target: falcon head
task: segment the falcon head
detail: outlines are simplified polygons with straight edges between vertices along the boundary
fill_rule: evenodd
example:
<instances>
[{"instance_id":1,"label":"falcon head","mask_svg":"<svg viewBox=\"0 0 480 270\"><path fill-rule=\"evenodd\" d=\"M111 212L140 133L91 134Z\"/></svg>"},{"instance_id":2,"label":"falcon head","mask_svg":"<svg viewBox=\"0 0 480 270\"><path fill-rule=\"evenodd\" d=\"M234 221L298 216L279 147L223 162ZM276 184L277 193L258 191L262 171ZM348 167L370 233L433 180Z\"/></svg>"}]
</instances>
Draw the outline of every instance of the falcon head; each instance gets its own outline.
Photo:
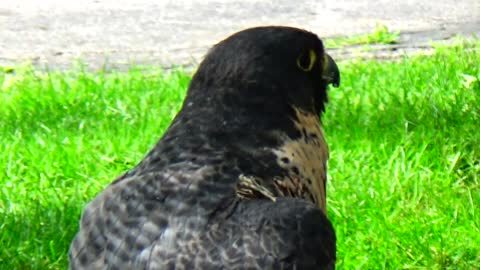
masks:
<instances>
[{"instance_id":1,"label":"falcon head","mask_svg":"<svg viewBox=\"0 0 480 270\"><path fill-rule=\"evenodd\" d=\"M338 67L332 58L325 53L323 43L315 34L295 28L285 27L257 27L238 32L214 46L201 64L192 80L190 90L188 95L203 102L205 106L216 101L224 105L235 107L235 103L241 106L262 106L266 111L277 112L274 108L278 108L287 104L307 112L313 112L319 114L324 111L327 100L327 87L330 83L337 88L340 83L340 76ZM211 100L200 100L199 95Z\"/></svg>"}]
</instances>

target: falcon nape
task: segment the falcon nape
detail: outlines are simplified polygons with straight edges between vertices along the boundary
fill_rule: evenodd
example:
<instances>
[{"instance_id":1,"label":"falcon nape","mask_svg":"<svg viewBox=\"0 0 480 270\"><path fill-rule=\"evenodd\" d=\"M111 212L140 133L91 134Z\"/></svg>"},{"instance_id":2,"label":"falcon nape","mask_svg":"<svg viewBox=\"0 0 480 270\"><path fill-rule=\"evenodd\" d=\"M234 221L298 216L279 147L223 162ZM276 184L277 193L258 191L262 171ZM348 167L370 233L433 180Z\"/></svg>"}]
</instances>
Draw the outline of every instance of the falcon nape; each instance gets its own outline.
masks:
<instances>
[{"instance_id":1,"label":"falcon nape","mask_svg":"<svg viewBox=\"0 0 480 270\"><path fill-rule=\"evenodd\" d=\"M332 58L325 53L321 40L313 33L294 28L273 26L252 28L237 33L220 42L211 49L193 77L181 110L160 140L138 165L110 185L85 207L78 232L71 245L69 255L70 269L335 269L336 243L334 230L326 215L326 165L328 157L328 148L323 135L320 118L325 109L328 85L338 86L340 82L339 70Z\"/></svg>"}]
</instances>

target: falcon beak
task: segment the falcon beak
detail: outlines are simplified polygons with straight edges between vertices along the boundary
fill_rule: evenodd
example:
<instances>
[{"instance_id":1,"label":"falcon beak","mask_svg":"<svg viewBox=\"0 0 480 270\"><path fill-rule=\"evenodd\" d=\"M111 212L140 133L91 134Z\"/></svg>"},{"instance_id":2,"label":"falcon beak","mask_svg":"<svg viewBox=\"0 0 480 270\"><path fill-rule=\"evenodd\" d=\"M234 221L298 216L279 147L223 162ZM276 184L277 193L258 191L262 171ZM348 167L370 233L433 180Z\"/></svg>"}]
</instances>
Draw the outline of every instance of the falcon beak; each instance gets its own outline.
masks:
<instances>
[{"instance_id":1,"label":"falcon beak","mask_svg":"<svg viewBox=\"0 0 480 270\"><path fill-rule=\"evenodd\" d=\"M335 88L339 87L340 83L340 73L337 65L331 56L325 53L324 56L324 64L322 77L327 83L328 84L332 84Z\"/></svg>"}]
</instances>

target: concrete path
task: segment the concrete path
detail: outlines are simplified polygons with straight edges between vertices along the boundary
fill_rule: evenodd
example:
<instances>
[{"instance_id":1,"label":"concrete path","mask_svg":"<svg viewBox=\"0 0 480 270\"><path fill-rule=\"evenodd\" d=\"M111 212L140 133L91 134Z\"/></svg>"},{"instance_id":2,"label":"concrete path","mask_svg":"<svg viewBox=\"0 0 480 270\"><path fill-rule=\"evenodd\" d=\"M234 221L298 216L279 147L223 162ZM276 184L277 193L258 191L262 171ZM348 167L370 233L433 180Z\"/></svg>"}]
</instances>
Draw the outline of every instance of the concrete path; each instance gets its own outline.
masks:
<instances>
[{"instance_id":1,"label":"concrete path","mask_svg":"<svg viewBox=\"0 0 480 270\"><path fill-rule=\"evenodd\" d=\"M401 31L401 42L393 47L378 46L372 57L382 57L382 52L390 56L393 52L402 54L412 49L427 48L430 40L446 40L457 34L480 36L480 0L379 0L375 1L363 0L278 0L274 1L258 0L81 0L74 1L60 0L0 0L0 65L13 64L29 60L41 67L62 68L70 66L75 59L82 59L91 68L96 69L104 65L115 68L123 68L131 64L160 64L167 67L173 65L190 65L198 62L210 46L233 32L252 26L277 24L295 26L310 30L324 38L372 32L377 24L383 24L393 31ZM349 50L332 52L339 57L348 57Z\"/></svg>"}]
</instances>

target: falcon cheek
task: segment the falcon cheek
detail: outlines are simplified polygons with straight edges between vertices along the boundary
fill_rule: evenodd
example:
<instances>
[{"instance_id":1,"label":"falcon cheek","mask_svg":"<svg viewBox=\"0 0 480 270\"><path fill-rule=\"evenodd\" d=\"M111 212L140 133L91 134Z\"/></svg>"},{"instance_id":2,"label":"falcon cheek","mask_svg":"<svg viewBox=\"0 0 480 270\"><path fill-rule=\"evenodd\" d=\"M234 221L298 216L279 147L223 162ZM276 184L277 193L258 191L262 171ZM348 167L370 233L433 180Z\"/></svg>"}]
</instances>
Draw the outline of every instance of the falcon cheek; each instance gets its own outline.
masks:
<instances>
[{"instance_id":1,"label":"falcon cheek","mask_svg":"<svg viewBox=\"0 0 480 270\"><path fill-rule=\"evenodd\" d=\"M284 196L301 197L306 199L317 205L326 214L326 193L325 191L328 154L328 146L324 138L323 131L318 116L295 109L297 118L294 122L295 127L300 131L301 135L298 139L287 138L283 145L273 151L277 158L277 162L279 166L287 170L289 175L286 179L279 179L274 182L279 192L284 194Z\"/></svg>"}]
</instances>

